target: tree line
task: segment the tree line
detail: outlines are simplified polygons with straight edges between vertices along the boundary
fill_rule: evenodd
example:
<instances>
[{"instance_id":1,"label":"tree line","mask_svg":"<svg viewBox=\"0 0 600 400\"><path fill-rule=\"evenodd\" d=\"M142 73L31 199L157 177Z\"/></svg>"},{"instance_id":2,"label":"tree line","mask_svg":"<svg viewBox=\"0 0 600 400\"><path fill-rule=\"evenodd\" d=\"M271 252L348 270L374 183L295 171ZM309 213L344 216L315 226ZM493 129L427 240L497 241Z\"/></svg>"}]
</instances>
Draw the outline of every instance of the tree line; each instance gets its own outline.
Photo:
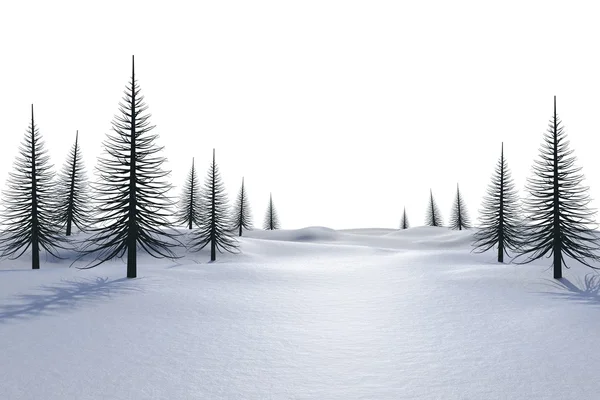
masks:
<instances>
[{"instance_id":1,"label":"tree line","mask_svg":"<svg viewBox=\"0 0 600 400\"><path fill-rule=\"evenodd\" d=\"M527 196L519 200L506 160L502 142L500 156L483 201L479 217L480 225L474 234L473 250L480 253L497 248L497 262L503 263L505 255L509 257L511 251L514 255L510 262L522 265L544 257L552 258L553 278L562 279L562 266L568 267L565 261L567 257L594 269L600 269L592 263L599 260L600 239L596 231L597 226L594 220L595 211L588 207L590 200L586 187L582 185L583 177L580 167L575 166L576 160L557 112L556 99L554 95L554 110L542 141L539 158L534 161L532 176L528 178L526 186ZM458 230L472 228L458 186L449 227ZM442 227L442 220L438 207L430 190L425 222L427 226ZM404 208L400 225L401 230L408 228L408 219Z\"/></svg>"},{"instance_id":2,"label":"tree line","mask_svg":"<svg viewBox=\"0 0 600 400\"><path fill-rule=\"evenodd\" d=\"M0 236L0 257L15 259L31 249L32 269L40 269L40 249L61 260L60 250L76 250L78 254L72 265L91 258L86 265L76 267L83 269L93 268L111 259L127 256L127 278L137 277L137 249L140 248L155 258L178 258L173 249L183 245L191 251L200 251L209 245L212 261L216 260L216 252L235 252L239 244L234 235L242 236L243 229L253 229L249 204L243 178L239 195L231 213L215 159L215 149L203 187L199 182L193 159L191 170L178 202L167 196L173 186L165 179L170 172L162 168L166 158L160 156L161 147L156 144L157 135L152 132L154 126L150 124L150 115L135 74L135 60L132 56L132 73L110 131L103 143L104 153L98 158L96 181L88 182L79 143L79 131L62 170L55 177L31 107L31 118L4 193L4 207L0 214L4 229ZM279 220L270 195L264 229L280 229ZM173 229L172 217L191 231L187 236ZM74 227L91 235L81 240L75 240L71 237Z\"/></svg>"}]
</instances>

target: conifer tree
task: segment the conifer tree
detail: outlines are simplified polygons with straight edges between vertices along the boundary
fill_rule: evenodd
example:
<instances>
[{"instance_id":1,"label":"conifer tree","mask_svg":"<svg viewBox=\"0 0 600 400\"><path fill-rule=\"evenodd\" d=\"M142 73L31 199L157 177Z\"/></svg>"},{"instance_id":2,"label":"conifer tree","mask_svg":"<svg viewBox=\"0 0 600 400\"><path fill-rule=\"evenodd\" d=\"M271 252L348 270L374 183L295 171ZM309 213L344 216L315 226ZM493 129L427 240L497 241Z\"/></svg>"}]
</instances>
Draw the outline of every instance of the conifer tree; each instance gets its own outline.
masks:
<instances>
[{"instance_id":1,"label":"conifer tree","mask_svg":"<svg viewBox=\"0 0 600 400\"><path fill-rule=\"evenodd\" d=\"M440 213L437 205L433 197L431 189L430 190L430 196L429 203L427 208L425 225L429 226L440 227L442 226L442 221Z\"/></svg>"},{"instance_id":2,"label":"conifer tree","mask_svg":"<svg viewBox=\"0 0 600 400\"><path fill-rule=\"evenodd\" d=\"M249 203L245 189L244 182L244 178L242 178L241 188L234 207L233 224L233 229L238 230L238 234L241 238L242 234L242 229L252 230L252 219L250 210Z\"/></svg>"},{"instance_id":3,"label":"conifer tree","mask_svg":"<svg viewBox=\"0 0 600 400\"><path fill-rule=\"evenodd\" d=\"M32 269L40 269L40 248L45 250L50 254L60 259L58 249L64 248L65 242L61 237L54 217L56 188L53 182L54 174L38 128L35 123L33 105L31 105L31 121L19 148L19 152L14 164L14 171L10 172L7 184L8 188L4 193L3 209L1 216L4 231L0 240L0 256L4 258L17 259L31 247Z\"/></svg>"},{"instance_id":4,"label":"conifer tree","mask_svg":"<svg viewBox=\"0 0 600 400\"><path fill-rule=\"evenodd\" d=\"M409 222L407 217L405 208L404 208L400 224L400 228L403 229L408 229L409 227Z\"/></svg>"},{"instance_id":5,"label":"conifer tree","mask_svg":"<svg viewBox=\"0 0 600 400\"><path fill-rule=\"evenodd\" d=\"M232 253L236 251L238 244L230 228L231 224L228 213L228 206L224 186L221 180L215 158L215 151L213 148L213 159L210 167L208 173L202 193L202 211L199 223L199 228L192 232L189 249L195 252L199 251L210 244L211 254L211 261L216 261L216 249L220 252L225 251Z\"/></svg>"},{"instance_id":6,"label":"conifer tree","mask_svg":"<svg viewBox=\"0 0 600 400\"><path fill-rule=\"evenodd\" d=\"M562 276L562 266L568 267L565 262L566 255L592 268L598 268L590 264L590 260L596 260L599 246L597 236L594 232L593 213L587 206L590 201L586 187L581 185L583 178L580 167L575 167L576 158L572 154L564 129L556 111L556 95L554 101L554 111L540 149L540 158L536 160L533 169L533 176L528 179L526 186L529 196L524 199L524 208L527 215L522 246L519 254L515 259L526 258L520 264L531 262L546 255L553 257L553 277L559 280Z\"/></svg>"},{"instance_id":7,"label":"conifer tree","mask_svg":"<svg viewBox=\"0 0 600 400\"><path fill-rule=\"evenodd\" d=\"M95 196L95 207L93 235L83 243L80 259L87 254L95 254L97 259L81 269L91 268L116 257L122 258L127 253L127 278L137 277L137 254L138 246L154 258L178 258L171 249L179 244L177 235L167 230L171 227L169 218L173 216L172 209L175 203L166 195L172 186L164 179L170 172L163 170L162 165L166 159L158 154L163 149L155 144L158 135L151 133L154 126L150 125L149 114L135 74L135 64L132 56L132 74L119 107L119 113L112 122L112 129L103 144L106 153L98 159L97 172L97 181L92 184Z\"/></svg>"},{"instance_id":8,"label":"conifer tree","mask_svg":"<svg viewBox=\"0 0 600 400\"><path fill-rule=\"evenodd\" d=\"M515 252L519 249L521 219L517 193L504 155L502 142L500 157L485 196L479 218L480 226L474 235L473 251L482 253L497 245L497 259L499 263L504 263L504 254L510 256L508 250Z\"/></svg>"},{"instance_id":9,"label":"conifer tree","mask_svg":"<svg viewBox=\"0 0 600 400\"><path fill-rule=\"evenodd\" d=\"M80 231L84 231L89 224L90 212L90 201L87 178L80 147L78 141L78 131L77 131L74 145L73 145L61 172L59 172L57 194L57 223L64 229L66 229L66 236L70 236L72 231L72 225L75 225Z\"/></svg>"},{"instance_id":10,"label":"conifer tree","mask_svg":"<svg viewBox=\"0 0 600 400\"><path fill-rule=\"evenodd\" d=\"M467 213L466 206L462 197L460 194L458 183L457 185L457 190L451 214L449 227L454 230L460 230L467 229L471 228L470 221Z\"/></svg>"},{"instance_id":11,"label":"conifer tree","mask_svg":"<svg viewBox=\"0 0 600 400\"><path fill-rule=\"evenodd\" d=\"M280 229L280 226L278 216L273 204L271 193L270 198L263 226L265 230L273 230Z\"/></svg>"},{"instance_id":12,"label":"conifer tree","mask_svg":"<svg viewBox=\"0 0 600 400\"><path fill-rule=\"evenodd\" d=\"M200 183L197 176L193 158L191 169L187 179L185 183L179 204L179 208L177 216L177 223L184 225L191 230L194 225L199 226L200 220L201 205L200 204L201 198L199 188Z\"/></svg>"}]
</instances>

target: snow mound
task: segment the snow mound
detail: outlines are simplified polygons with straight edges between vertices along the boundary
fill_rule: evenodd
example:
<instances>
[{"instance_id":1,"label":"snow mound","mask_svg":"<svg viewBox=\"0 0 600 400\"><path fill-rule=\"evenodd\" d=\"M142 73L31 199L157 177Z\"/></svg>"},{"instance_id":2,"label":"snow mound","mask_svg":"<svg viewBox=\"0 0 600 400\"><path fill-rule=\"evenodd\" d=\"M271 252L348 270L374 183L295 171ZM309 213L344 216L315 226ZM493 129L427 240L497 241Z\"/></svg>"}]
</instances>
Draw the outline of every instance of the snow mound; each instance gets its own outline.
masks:
<instances>
[{"instance_id":1,"label":"snow mound","mask_svg":"<svg viewBox=\"0 0 600 400\"><path fill-rule=\"evenodd\" d=\"M314 226L316 227L310 227L294 230L283 230L264 231L258 230L249 232L247 236L252 238L261 239L298 242L328 242L337 240L339 236L338 232L330 228Z\"/></svg>"}]
</instances>

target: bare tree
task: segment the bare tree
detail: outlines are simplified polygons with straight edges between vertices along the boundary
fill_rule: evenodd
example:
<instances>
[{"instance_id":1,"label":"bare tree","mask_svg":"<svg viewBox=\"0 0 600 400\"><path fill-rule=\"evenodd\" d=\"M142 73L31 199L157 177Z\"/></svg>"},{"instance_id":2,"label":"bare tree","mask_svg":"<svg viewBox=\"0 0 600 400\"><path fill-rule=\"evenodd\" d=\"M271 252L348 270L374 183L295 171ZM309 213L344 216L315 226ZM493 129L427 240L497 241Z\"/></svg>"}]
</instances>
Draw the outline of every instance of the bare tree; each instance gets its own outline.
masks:
<instances>
[{"instance_id":1,"label":"bare tree","mask_svg":"<svg viewBox=\"0 0 600 400\"><path fill-rule=\"evenodd\" d=\"M249 230L253 229L252 223L252 219L250 210L249 203L245 189L244 182L244 178L242 178L242 182L241 187L236 203L234 207L233 216L233 229L237 229L240 237L242 236L242 228Z\"/></svg>"},{"instance_id":2,"label":"bare tree","mask_svg":"<svg viewBox=\"0 0 600 400\"><path fill-rule=\"evenodd\" d=\"M433 197L431 189L430 192L430 196L429 203L427 209L425 225L429 226L440 227L442 226L442 221L439 209Z\"/></svg>"},{"instance_id":3,"label":"bare tree","mask_svg":"<svg viewBox=\"0 0 600 400\"><path fill-rule=\"evenodd\" d=\"M269 203L265 217L264 224L264 230L273 230L280 229L280 226L278 216L273 204L271 193Z\"/></svg>"},{"instance_id":4,"label":"bare tree","mask_svg":"<svg viewBox=\"0 0 600 400\"><path fill-rule=\"evenodd\" d=\"M199 183L196 172L193 158L191 169L187 179L185 183L179 204L179 208L177 216L177 223L185 225L188 229L192 229L193 225L199 226L200 222L200 217L201 207L200 203L201 197L199 187Z\"/></svg>"},{"instance_id":5,"label":"bare tree","mask_svg":"<svg viewBox=\"0 0 600 400\"><path fill-rule=\"evenodd\" d=\"M467 213L466 206L462 197L460 194L458 183L456 195L453 206L450 219L450 228L454 230L460 230L467 229L471 228L470 221Z\"/></svg>"}]
</instances>

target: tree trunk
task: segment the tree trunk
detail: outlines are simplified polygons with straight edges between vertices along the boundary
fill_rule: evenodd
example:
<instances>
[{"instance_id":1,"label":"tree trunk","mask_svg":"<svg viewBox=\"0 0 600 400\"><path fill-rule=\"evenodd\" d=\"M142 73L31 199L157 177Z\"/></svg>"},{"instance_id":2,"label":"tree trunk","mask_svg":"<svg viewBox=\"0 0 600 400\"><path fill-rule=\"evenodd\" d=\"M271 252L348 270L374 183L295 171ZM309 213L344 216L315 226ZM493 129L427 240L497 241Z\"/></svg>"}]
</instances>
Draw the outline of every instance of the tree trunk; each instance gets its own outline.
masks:
<instances>
[{"instance_id":1,"label":"tree trunk","mask_svg":"<svg viewBox=\"0 0 600 400\"><path fill-rule=\"evenodd\" d=\"M134 60L132 57L132 86L131 109L131 120L130 143L131 147L130 154L129 199L128 222L127 245L128 258L127 259L127 278L136 278L137 274L136 255L137 230L136 223L136 136L136 115L135 111L136 103L135 77L134 66Z\"/></svg>"}]
</instances>

